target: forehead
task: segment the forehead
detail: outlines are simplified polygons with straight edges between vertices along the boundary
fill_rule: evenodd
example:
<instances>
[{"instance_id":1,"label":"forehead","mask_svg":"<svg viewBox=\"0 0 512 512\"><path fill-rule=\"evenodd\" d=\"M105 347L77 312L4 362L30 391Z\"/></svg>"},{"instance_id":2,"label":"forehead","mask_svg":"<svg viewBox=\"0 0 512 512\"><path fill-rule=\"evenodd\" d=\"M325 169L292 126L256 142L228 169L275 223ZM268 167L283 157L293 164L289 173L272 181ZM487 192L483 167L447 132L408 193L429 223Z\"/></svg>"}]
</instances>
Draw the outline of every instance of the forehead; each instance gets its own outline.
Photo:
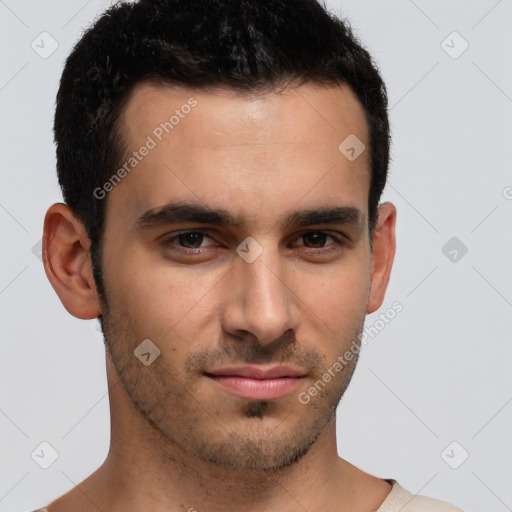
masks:
<instances>
[{"instance_id":1,"label":"forehead","mask_svg":"<svg viewBox=\"0 0 512 512\"><path fill-rule=\"evenodd\" d=\"M128 150L124 164L131 162L121 183L110 193L109 201L122 206L131 222L145 210L162 206L174 199L200 201L212 206L235 210L237 215L278 214L275 203L279 203L281 210L301 201L331 204L351 204L366 212L370 173L369 136L363 108L349 86L323 86L308 84L278 92L249 93L219 88L209 90L170 86L147 82L137 85L132 92L120 120L121 136ZM353 141L354 136L365 149L356 159L349 159L340 149L345 140Z\"/></svg>"},{"instance_id":2,"label":"forehead","mask_svg":"<svg viewBox=\"0 0 512 512\"><path fill-rule=\"evenodd\" d=\"M134 87L126 104L121 120L123 132L127 141L134 142L142 135L154 132L162 123L169 122L175 127L193 110L193 114L187 122L182 124L179 131L182 136L193 135L189 141L202 145L206 142L223 144L233 142L252 144L257 143L271 143L278 136L278 142L303 140L314 136L318 139L330 132L337 132L338 138L355 132L361 138L367 138L367 127L363 108L354 92L348 85L326 86L310 83L297 87L263 92L245 91L223 88L200 89L174 86L153 82L142 82ZM199 108L188 108L194 102Z\"/></svg>"}]
</instances>

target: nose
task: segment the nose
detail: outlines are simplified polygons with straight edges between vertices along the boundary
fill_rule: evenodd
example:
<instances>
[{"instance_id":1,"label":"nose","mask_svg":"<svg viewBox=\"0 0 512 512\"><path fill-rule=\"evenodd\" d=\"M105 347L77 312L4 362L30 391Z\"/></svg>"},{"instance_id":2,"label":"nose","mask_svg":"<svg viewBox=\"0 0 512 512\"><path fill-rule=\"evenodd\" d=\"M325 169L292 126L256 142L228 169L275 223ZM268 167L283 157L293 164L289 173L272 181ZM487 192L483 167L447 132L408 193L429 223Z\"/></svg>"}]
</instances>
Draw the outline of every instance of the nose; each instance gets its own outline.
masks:
<instances>
[{"instance_id":1,"label":"nose","mask_svg":"<svg viewBox=\"0 0 512 512\"><path fill-rule=\"evenodd\" d=\"M226 332L240 338L255 337L260 345L268 345L282 336L290 330L296 331L298 324L298 297L291 281L292 271L286 268L286 263L281 261L278 251L270 249L267 244L262 254L250 263L238 256L235 259L229 280L229 287L227 291L223 311L223 327Z\"/></svg>"}]
</instances>

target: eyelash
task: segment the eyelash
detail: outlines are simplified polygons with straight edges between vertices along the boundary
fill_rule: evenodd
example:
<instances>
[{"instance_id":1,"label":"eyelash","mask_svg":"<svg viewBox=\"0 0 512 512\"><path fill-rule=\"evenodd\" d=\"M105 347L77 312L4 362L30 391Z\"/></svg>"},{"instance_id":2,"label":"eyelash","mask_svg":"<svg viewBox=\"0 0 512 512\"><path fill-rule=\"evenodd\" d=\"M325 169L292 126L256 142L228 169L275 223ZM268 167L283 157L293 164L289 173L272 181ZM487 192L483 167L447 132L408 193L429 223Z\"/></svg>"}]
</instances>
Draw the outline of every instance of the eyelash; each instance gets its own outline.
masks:
<instances>
[{"instance_id":1,"label":"eyelash","mask_svg":"<svg viewBox=\"0 0 512 512\"><path fill-rule=\"evenodd\" d=\"M321 230L310 230L300 234L295 240L297 240L309 234L319 234L326 235L334 239L334 242L325 247L319 248L305 247L305 249L308 254L313 253L318 255L330 253L334 251L338 251L342 248L348 245L345 237ZM164 244L166 247L173 244L175 240L184 235L195 233L214 239L205 232L197 230L190 230L188 231L183 231L165 239ZM181 247L177 245L174 245L173 249L186 255L198 255L203 254L209 247L201 247L192 249Z\"/></svg>"}]
</instances>

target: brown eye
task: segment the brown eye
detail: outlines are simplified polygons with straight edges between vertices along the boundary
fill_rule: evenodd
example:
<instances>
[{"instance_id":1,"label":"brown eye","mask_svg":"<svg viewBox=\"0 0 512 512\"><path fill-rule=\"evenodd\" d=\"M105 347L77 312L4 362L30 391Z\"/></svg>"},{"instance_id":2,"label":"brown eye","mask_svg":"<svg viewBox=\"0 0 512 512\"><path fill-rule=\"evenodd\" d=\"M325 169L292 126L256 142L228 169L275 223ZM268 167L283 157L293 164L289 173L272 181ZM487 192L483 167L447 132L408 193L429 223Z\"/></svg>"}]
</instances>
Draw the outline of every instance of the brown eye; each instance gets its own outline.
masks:
<instances>
[{"instance_id":1,"label":"brown eye","mask_svg":"<svg viewBox=\"0 0 512 512\"><path fill-rule=\"evenodd\" d=\"M341 251L347 247L349 243L344 235L337 233L333 233L321 231L307 231L309 232L304 232L297 238L294 239L297 241L302 241L302 243L295 243L294 248L298 248L310 256L326 256L330 254L333 255L337 252Z\"/></svg>"},{"instance_id":2,"label":"brown eye","mask_svg":"<svg viewBox=\"0 0 512 512\"><path fill-rule=\"evenodd\" d=\"M207 244L208 240L213 241L212 237L205 233L200 231L184 231L164 239L164 246L168 249L191 255L198 255L215 246L213 243Z\"/></svg>"},{"instance_id":3,"label":"brown eye","mask_svg":"<svg viewBox=\"0 0 512 512\"><path fill-rule=\"evenodd\" d=\"M344 245L344 241L343 237L332 234L327 232L319 231L309 231L311 232L306 232L299 236L298 240L302 239L304 241L302 245L309 249L321 249L329 247L335 245ZM334 239L334 243L329 243L326 245L328 238Z\"/></svg>"},{"instance_id":4,"label":"brown eye","mask_svg":"<svg viewBox=\"0 0 512 512\"><path fill-rule=\"evenodd\" d=\"M199 248L204 237L203 233L197 232L188 232L180 234L177 238L180 243L183 247L190 248Z\"/></svg>"},{"instance_id":5,"label":"brown eye","mask_svg":"<svg viewBox=\"0 0 512 512\"><path fill-rule=\"evenodd\" d=\"M321 232L310 232L302 235L303 240L309 243L305 243L308 247L319 248L323 247L326 241L326 238L331 235Z\"/></svg>"}]
</instances>

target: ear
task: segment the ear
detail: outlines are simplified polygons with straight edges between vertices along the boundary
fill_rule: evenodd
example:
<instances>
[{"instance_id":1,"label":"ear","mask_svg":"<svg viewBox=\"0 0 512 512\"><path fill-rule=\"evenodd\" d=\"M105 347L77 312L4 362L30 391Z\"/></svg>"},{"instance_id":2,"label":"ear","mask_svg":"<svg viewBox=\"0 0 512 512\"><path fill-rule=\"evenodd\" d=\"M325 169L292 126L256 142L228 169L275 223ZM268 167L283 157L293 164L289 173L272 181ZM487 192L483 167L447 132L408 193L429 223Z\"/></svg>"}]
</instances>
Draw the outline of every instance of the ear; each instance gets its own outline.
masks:
<instances>
[{"instance_id":1,"label":"ear","mask_svg":"<svg viewBox=\"0 0 512 512\"><path fill-rule=\"evenodd\" d=\"M395 241L396 207L391 202L385 202L379 206L377 224L373 237L372 260L371 284L369 301L367 307L367 313L369 314L374 312L382 305L389 280L395 253L395 249L396 245Z\"/></svg>"},{"instance_id":2,"label":"ear","mask_svg":"<svg viewBox=\"0 0 512 512\"><path fill-rule=\"evenodd\" d=\"M45 271L50 282L67 311L72 315L81 319L88 319L97 318L101 313L100 307L92 270L92 264L89 253L90 241L83 225L75 216L69 207L62 203L56 203L49 208L45 216L43 233L42 254Z\"/></svg>"}]
</instances>

